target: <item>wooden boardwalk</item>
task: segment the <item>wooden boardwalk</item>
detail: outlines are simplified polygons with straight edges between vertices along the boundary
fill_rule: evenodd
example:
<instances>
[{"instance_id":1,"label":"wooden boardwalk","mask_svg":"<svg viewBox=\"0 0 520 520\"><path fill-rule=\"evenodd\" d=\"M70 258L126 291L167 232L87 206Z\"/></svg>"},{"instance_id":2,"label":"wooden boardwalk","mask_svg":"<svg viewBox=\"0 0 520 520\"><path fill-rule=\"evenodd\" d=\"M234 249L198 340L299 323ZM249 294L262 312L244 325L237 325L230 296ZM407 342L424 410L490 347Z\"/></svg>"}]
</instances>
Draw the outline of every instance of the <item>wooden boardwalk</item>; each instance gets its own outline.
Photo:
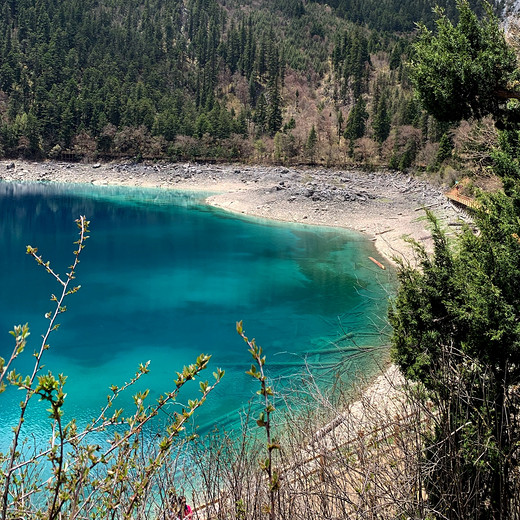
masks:
<instances>
[{"instance_id":1,"label":"wooden boardwalk","mask_svg":"<svg viewBox=\"0 0 520 520\"><path fill-rule=\"evenodd\" d=\"M459 188L455 187L445 193L445 196L452 201L465 207L472 210L476 210L480 209L480 205L478 201L472 198L465 195L461 194Z\"/></svg>"}]
</instances>

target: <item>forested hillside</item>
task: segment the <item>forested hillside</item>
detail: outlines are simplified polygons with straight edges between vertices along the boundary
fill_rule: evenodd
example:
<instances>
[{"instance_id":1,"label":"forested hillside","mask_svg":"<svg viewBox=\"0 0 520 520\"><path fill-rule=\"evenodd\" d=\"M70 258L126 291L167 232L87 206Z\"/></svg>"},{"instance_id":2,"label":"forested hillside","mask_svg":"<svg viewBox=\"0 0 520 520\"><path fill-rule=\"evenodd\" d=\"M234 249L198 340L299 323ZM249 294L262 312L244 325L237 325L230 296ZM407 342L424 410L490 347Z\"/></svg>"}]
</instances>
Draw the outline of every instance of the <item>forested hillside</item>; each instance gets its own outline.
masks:
<instances>
[{"instance_id":1,"label":"forested hillside","mask_svg":"<svg viewBox=\"0 0 520 520\"><path fill-rule=\"evenodd\" d=\"M416 20L432 21L432 5L429 0L331 0L327 2L292 0L20 0L0 0L0 156L8 157L89 159L126 157L183 160L229 160L337 165L358 164L373 166L436 168L452 157L459 141L448 123L441 125L424 113L412 95L405 68ZM447 14L454 12L454 1L444 0Z\"/></svg>"}]
</instances>

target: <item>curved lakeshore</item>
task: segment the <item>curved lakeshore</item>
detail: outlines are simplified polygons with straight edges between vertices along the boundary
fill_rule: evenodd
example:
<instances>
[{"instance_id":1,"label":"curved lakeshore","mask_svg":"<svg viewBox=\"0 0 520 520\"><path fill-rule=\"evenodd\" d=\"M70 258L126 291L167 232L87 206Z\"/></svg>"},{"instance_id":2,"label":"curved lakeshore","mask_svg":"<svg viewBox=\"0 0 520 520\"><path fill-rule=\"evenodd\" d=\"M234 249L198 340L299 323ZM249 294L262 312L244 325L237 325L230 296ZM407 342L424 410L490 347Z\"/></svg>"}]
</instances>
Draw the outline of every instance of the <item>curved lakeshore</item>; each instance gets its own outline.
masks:
<instances>
[{"instance_id":1,"label":"curved lakeshore","mask_svg":"<svg viewBox=\"0 0 520 520\"><path fill-rule=\"evenodd\" d=\"M208 204L237 213L276 220L314 225L343 227L365 233L372 240L383 257L378 259L384 264L396 256L413 262L413 254L406 237L413 238L427 247L431 246L431 237L422 209L429 208L445 223L458 219L459 215L440 189L406 174L391 172L368 173L354 170L302 169L278 167L248 166L225 166L182 164L153 164L113 163L92 165L51 162L3 161L0 165L0 179L16 181L47 181L187 190L214 193L207 200ZM348 405L348 410L322 430L330 434L331 429L343 438L348 437L366 422L367 403L389 414L396 403L395 397L401 380L396 367L381 367L382 374L375 378L358 399Z\"/></svg>"},{"instance_id":2,"label":"curved lakeshore","mask_svg":"<svg viewBox=\"0 0 520 520\"><path fill-rule=\"evenodd\" d=\"M390 262L395 256L412 261L412 252L406 237L412 238L429 248L431 244L431 236L424 218L423 208L431 209L441 221L449 222L458 218L459 214L444 195L442 189L409 175L397 172L368 172L349 170L223 165L203 165L186 163L172 164L136 164L132 163L78 164L55 162L0 161L0 179L13 180L71 182L173 189L196 190L215 193L206 200L208 204L233 212L275 220L316 225L342 227L365 233L375 244L380 253Z\"/></svg>"}]
</instances>

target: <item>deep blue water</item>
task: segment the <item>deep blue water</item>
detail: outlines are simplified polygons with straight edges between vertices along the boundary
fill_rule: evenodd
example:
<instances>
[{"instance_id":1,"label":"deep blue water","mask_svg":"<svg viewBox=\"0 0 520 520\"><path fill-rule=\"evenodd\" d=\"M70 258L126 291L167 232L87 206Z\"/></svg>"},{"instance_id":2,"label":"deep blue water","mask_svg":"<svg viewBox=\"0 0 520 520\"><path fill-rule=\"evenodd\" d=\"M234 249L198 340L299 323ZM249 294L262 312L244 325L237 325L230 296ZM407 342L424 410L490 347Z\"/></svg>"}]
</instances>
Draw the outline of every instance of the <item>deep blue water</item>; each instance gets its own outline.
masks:
<instances>
[{"instance_id":1,"label":"deep blue water","mask_svg":"<svg viewBox=\"0 0 520 520\"><path fill-rule=\"evenodd\" d=\"M83 288L67 300L68 311L60 317L61 328L53 334L44 359L45 370L68 375L65 411L67 420L74 417L83 423L96 415L105 402L111 384L120 385L131 378L139 363L151 360L150 371L141 385L150 389L151 401L172 386L176 371L195 360L200 352L213 355L206 379L220 366L227 374L196 420L204 431L216 422L229 427L239 423L237 410L244 407L257 389L244 372L251 366L246 346L236 332L235 321L243 320L246 333L263 346L272 378L284 378L301 371L307 361L316 375L326 377L328 367L337 362L353 371L363 369L368 360L360 356L354 366L344 361L351 354L341 349L355 344L375 346L380 341L375 330L383 326L392 278L390 272L379 270L367 257L378 255L371 244L360 235L342 230L292 225L237 217L201 204L203 195L160 190L39 183L0 183L0 188L0 356L8 357L14 344L8 332L14 325L28 322L32 332L27 350L15 365L20 372L28 372L46 326L45 313L53 308L49 296L60 291L54 280L25 253L26 244L34 245L57 272L63 275L72 261L73 242L78 239L75 219L84 214L91 222L91 236L82 255L76 279ZM16 415L21 395L11 389L0 396L1 423L0 434L3 445ZM50 431L43 403L35 403L24 432L38 434ZM347 331L351 339L335 344ZM197 389L194 385L188 397L197 397Z\"/></svg>"}]
</instances>

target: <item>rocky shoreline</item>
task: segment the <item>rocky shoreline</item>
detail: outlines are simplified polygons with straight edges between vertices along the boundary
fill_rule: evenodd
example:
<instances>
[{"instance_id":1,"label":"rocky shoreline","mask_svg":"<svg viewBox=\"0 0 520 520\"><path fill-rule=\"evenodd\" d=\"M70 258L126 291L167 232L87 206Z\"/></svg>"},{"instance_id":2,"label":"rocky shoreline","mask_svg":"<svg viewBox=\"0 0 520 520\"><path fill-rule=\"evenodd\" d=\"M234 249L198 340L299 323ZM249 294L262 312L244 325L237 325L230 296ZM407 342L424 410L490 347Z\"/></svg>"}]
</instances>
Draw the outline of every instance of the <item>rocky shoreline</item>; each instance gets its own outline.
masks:
<instances>
[{"instance_id":1,"label":"rocky shoreline","mask_svg":"<svg viewBox=\"0 0 520 520\"><path fill-rule=\"evenodd\" d=\"M398 258L414 263L413 252L405 237L414 238L429 249L432 243L427 223L424 218L424 208L430 209L446 225L463 219L464 215L448 201L444 194L446 187L437 187L410 175L396 172L368 172L348 170L223 165L109 163L92 165L51 162L3 161L0 165L0 180L13 181L40 181L150 187L202 191L212 194L206 199L209 204L232 212L276 220L314 225L343 227L362 232L370 238L384 257L379 260L386 263ZM401 390L402 377L394 365L386 368L366 386L361 383L363 390L347 407L346 411L315 435L324 450L332 440L344 440L370 427L374 417L388 417L401 405L403 394Z\"/></svg>"},{"instance_id":2,"label":"rocky shoreline","mask_svg":"<svg viewBox=\"0 0 520 520\"><path fill-rule=\"evenodd\" d=\"M212 193L207 199L207 203L229 211L270 219L314 225L344 227L367 234L374 242L379 251L388 260L400 257L413 262L412 250L404 237L411 237L430 248L431 240L423 209L429 208L442 220L448 223L458 220L462 216L443 194L445 188L437 187L410 175L392 171L372 172L349 170L224 165L204 165L185 163L136 164L129 162L86 164L55 162L2 161L0 165L0 179L15 181L42 181L92 183L98 185L114 185L196 190Z\"/></svg>"}]
</instances>

